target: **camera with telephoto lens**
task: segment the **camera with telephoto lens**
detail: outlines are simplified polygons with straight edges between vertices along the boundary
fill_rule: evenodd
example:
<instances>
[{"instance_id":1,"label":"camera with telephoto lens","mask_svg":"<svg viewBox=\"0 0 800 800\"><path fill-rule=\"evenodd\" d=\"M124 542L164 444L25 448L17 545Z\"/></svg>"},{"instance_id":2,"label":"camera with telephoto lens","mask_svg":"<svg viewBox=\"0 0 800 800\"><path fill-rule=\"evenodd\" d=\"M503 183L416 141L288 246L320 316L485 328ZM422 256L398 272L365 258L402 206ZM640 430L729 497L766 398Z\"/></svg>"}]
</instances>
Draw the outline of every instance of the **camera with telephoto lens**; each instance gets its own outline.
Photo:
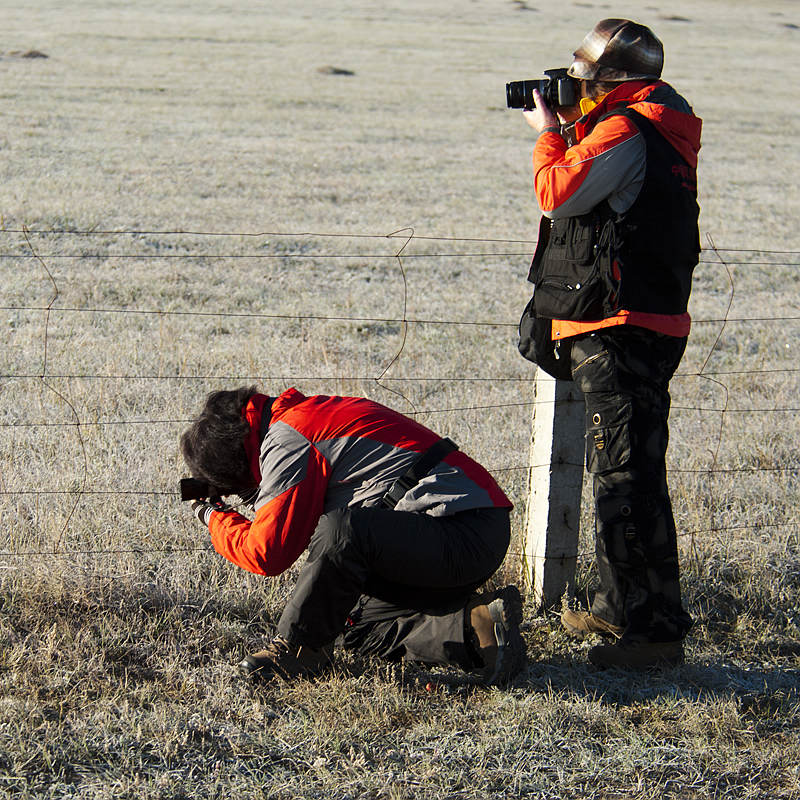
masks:
<instances>
[{"instance_id":1,"label":"camera with telephoto lens","mask_svg":"<svg viewBox=\"0 0 800 800\"><path fill-rule=\"evenodd\" d=\"M550 108L569 107L577 104L580 97L579 81L569 76L566 68L557 68L543 71L547 78L510 82L506 84L507 108L521 108L530 110L534 108L533 90L538 89L546 105Z\"/></svg>"}]
</instances>

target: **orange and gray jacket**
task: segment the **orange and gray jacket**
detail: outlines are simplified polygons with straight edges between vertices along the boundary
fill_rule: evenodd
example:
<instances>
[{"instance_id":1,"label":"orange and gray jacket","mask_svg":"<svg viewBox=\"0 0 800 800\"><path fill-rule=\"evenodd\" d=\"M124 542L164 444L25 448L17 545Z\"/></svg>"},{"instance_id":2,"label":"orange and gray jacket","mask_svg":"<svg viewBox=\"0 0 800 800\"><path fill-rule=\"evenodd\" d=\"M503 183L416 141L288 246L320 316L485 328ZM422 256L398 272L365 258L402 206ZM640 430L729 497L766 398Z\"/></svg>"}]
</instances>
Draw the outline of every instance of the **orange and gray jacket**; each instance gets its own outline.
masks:
<instances>
[{"instance_id":1,"label":"orange and gray jacket","mask_svg":"<svg viewBox=\"0 0 800 800\"><path fill-rule=\"evenodd\" d=\"M215 551L239 566L256 574L276 575L287 569L305 550L321 515L330 510L379 504L385 493L421 454L440 439L434 432L393 410L363 398L328 396L305 396L292 388L274 399L255 394L244 411L251 430L244 444L259 486L254 504L255 516L252 521L235 511L213 511L207 519ZM424 513L439 516L477 508L512 507L510 502L491 476L481 465L459 451L451 452L400 499L395 510Z\"/></svg>"},{"instance_id":2,"label":"orange and gray jacket","mask_svg":"<svg viewBox=\"0 0 800 800\"><path fill-rule=\"evenodd\" d=\"M543 214L539 242L529 278L535 284L534 301L537 317L553 319L552 332L554 340L612 325L633 324L675 336L687 336L690 322L687 308L692 272L699 255L696 173L702 123L682 97L663 81L634 81L622 83L576 123L572 147L554 130L541 133L533 154L535 193Z\"/></svg>"}]
</instances>

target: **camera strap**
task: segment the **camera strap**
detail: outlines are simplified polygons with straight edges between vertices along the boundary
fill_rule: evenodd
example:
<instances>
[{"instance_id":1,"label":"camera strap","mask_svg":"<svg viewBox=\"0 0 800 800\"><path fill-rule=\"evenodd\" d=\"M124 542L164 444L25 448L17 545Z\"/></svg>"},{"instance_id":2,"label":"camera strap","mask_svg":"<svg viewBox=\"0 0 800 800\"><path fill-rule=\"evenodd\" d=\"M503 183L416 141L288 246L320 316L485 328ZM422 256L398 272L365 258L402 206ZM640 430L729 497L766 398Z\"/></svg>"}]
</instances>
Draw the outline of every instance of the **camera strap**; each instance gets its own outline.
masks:
<instances>
[{"instance_id":1,"label":"camera strap","mask_svg":"<svg viewBox=\"0 0 800 800\"><path fill-rule=\"evenodd\" d=\"M398 502L409 490L415 486L446 456L451 452L458 450L458 446L448 438L441 438L419 456L411 465L407 471L397 479L381 500L381 505L390 509L394 509Z\"/></svg>"}]
</instances>

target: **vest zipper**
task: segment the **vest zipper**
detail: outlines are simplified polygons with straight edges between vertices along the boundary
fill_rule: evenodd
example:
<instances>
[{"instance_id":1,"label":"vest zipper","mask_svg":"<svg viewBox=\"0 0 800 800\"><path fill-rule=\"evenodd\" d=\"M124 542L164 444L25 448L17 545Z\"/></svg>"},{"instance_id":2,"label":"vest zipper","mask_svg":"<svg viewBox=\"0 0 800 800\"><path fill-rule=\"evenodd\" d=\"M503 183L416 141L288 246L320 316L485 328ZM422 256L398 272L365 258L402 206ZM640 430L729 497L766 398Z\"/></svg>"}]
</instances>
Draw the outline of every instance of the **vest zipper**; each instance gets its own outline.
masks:
<instances>
[{"instance_id":1,"label":"vest zipper","mask_svg":"<svg viewBox=\"0 0 800 800\"><path fill-rule=\"evenodd\" d=\"M605 351L600 353L597 353L589 357L583 361L575 367L574 372L576 372L585 366L602 357L606 355Z\"/></svg>"},{"instance_id":2,"label":"vest zipper","mask_svg":"<svg viewBox=\"0 0 800 800\"><path fill-rule=\"evenodd\" d=\"M576 291L581 289L583 285L580 282L573 285L561 280L554 278L544 278L539 282L539 286L552 286L570 291Z\"/></svg>"}]
</instances>

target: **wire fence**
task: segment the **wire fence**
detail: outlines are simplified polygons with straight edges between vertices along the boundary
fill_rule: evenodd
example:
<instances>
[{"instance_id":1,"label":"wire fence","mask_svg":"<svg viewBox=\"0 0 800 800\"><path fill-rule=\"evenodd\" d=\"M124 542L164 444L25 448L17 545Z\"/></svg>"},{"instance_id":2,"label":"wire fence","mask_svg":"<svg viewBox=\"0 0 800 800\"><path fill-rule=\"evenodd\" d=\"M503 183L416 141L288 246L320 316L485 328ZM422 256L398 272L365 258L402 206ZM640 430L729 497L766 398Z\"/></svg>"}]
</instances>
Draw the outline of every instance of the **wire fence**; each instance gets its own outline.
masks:
<instances>
[{"instance_id":1,"label":"wire fence","mask_svg":"<svg viewBox=\"0 0 800 800\"><path fill-rule=\"evenodd\" d=\"M166 230L38 230L23 228L0 230L0 264L36 266L52 291L48 303L0 304L0 312L42 315L37 369L0 369L0 382L37 382L69 407L71 419L0 421L1 430L61 428L77 432L83 459L83 477L70 489L0 486L0 496L63 497L70 500L73 506L64 524L65 531L82 497L120 495L178 498L178 492L162 488L142 489L88 486L88 460L82 432L105 426L173 426L191 424L191 418L144 418L82 419L69 398L52 384L60 380L163 382L288 380L327 383L334 381L373 382L407 401L413 409L408 416L533 407L537 401L459 405L418 409L403 391L402 385L426 382L526 385L533 374L515 376L496 374L468 376L434 375L389 376L388 371L402 356L410 326L459 326L516 329L516 319L457 319L409 316L405 260L413 259L515 258L529 256L536 241L493 238L460 238L417 235L411 227L384 234L267 231L261 232L229 232ZM400 326L400 343L390 359L371 373L343 375L159 374L87 371L54 371L49 360L50 328L54 318L69 315L81 320L100 315L121 315L167 319L214 318L266 322L283 320L390 324ZM401 315L371 316L277 313L246 311L117 307L89 305L60 305L61 287L52 263L106 261L143 262L170 260L277 260L312 259L323 262L341 259L393 260L403 284ZM699 369L676 372L674 379L702 379L722 390L722 404L674 405L672 410L720 415L715 442L711 444L712 460L707 468L670 467L669 473L707 476L758 473L798 475L798 466L781 463L727 466L717 464L727 415L783 415L791 423L800 406L791 404L756 407L730 405L727 379L746 377L756 378L761 386L772 379L793 379L800 369L792 365L761 368L709 369L711 358L728 326L773 326L777 337L786 326L800 322L800 314L736 316L730 314L737 288L732 267L791 269L800 266L800 251L727 249L717 247L709 236L708 245L702 250L700 264L714 264L725 270L729 283L726 313L693 320L693 326L720 326ZM306 252L292 248L278 253L250 252L185 252L181 253L105 252L99 246L90 252L64 253L54 249L44 253L41 240L65 241L113 239L134 240L143 237L198 237L204 240L331 239L348 241L381 240L397 244L392 253L363 253L354 248L347 253ZM144 553L140 548L10 550L0 546L0 558ZM790 515L779 522L716 526L682 532L683 537L739 529L797 528L797 518ZM487 465L492 474L523 473L538 468L525 464ZM411 242L448 243L452 247L442 252L411 253ZM146 547L148 553L209 552L210 547ZM488 245L520 245L519 251L490 249ZM464 244L485 246L479 251L455 252Z\"/></svg>"}]
</instances>

